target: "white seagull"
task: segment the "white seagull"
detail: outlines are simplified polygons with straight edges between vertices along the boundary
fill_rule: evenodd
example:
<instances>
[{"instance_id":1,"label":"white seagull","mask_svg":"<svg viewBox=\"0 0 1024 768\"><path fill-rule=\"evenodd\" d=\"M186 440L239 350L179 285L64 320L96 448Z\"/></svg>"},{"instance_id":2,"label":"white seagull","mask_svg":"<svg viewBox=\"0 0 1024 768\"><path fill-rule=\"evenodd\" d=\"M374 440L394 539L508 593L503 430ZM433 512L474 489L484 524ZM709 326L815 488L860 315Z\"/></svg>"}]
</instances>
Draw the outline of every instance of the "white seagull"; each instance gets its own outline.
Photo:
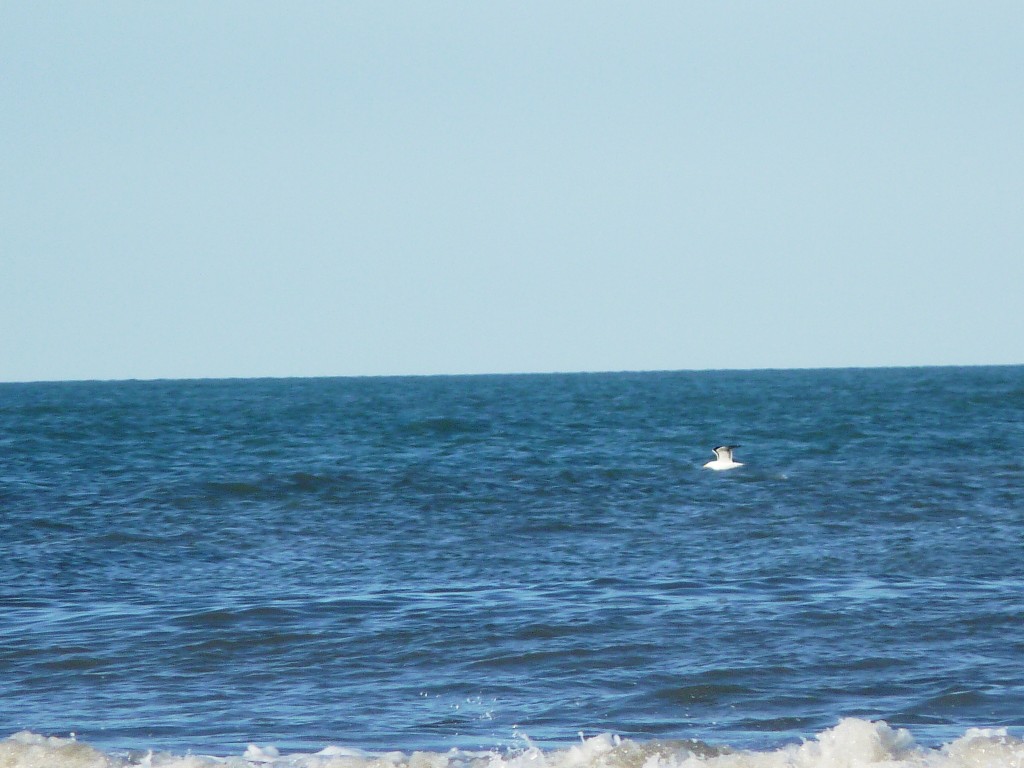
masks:
<instances>
[{"instance_id":1,"label":"white seagull","mask_svg":"<svg viewBox=\"0 0 1024 768\"><path fill-rule=\"evenodd\" d=\"M717 447L712 450L717 458L702 465L706 468L718 471L732 469L744 465L733 460L733 450L741 446L730 446L726 445Z\"/></svg>"}]
</instances>

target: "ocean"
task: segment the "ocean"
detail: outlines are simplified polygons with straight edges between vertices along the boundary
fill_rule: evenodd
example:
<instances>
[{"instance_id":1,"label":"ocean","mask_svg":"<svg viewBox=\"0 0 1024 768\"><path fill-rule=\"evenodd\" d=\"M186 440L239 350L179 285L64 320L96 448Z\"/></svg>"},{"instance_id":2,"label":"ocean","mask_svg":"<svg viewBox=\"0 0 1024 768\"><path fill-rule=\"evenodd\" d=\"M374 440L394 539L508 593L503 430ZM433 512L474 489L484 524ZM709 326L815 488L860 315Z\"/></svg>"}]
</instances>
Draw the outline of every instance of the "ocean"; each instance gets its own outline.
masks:
<instances>
[{"instance_id":1,"label":"ocean","mask_svg":"<svg viewBox=\"0 0 1024 768\"><path fill-rule=\"evenodd\" d=\"M0 767L259 766L274 768L644 768L794 766L1024 766L1024 367L928 368L0 384ZM701 469L719 444L733 444L742 467L724 473Z\"/></svg>"}]
</instances>

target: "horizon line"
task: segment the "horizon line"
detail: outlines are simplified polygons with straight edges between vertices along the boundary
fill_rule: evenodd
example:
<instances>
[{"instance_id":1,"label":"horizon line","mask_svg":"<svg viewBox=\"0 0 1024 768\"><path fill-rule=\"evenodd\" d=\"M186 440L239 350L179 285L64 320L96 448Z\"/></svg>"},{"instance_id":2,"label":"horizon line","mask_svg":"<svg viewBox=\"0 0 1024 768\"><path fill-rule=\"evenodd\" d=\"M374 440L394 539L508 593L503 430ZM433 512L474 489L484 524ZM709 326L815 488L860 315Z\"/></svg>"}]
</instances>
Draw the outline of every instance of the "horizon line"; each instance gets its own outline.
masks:
<instances>
[{"instance_id":1,"label":"horizon line","mask_svg":"<svg viewBox=\"0 0 1024 768\"><path fill-rule=\"evenodd\" d=\"M0 379L0 385L115 383L201 382L236 381L283 381L325 379L400 379L551 376L698 373L737 373L811 371L901 370L924 369L977 368L1011 368L1024 366L1024 362L1017 363L919 364L860 365L733 367L622 369L588 370L549 370L493 372L360 374L266 375L184 376L179 377L169 376L48 379Z\"/></svg>"}]
</instances>

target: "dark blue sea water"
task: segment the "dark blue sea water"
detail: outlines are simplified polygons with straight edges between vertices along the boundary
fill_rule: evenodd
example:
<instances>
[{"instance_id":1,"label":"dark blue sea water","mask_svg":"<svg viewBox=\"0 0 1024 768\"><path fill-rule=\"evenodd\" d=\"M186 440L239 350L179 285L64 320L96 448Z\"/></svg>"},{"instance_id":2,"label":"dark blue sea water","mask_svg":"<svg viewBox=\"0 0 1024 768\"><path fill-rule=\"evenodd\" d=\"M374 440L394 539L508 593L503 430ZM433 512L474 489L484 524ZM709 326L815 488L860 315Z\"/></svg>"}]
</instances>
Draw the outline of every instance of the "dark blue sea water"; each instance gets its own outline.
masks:
<instances>
[{"instance_id":1,"label":"dark blue sea water","mask_svg":"<svg viewBox=\"0 0 1024 768\"><path fill-rule=\"evenodd\" d=\"M979 739L1024 758L1024 458L1024 367L998 367L398 378L0 384L0 739L0 757L19 767L49 749L51 765L71 765L70 748L119 764L138 764L146 751L283 762L291 754L319 766L365 753L426 751L440 766L453 755L539 756L553 766L574 742L594 765L625 745L665 761L714 760L726 748L778 755L842 738L883 740L890 759L955 754L973 728L1003 728ZM718 443L737 443L738 470L714 473L701 467Z\"/></svg>"}]
</instances>

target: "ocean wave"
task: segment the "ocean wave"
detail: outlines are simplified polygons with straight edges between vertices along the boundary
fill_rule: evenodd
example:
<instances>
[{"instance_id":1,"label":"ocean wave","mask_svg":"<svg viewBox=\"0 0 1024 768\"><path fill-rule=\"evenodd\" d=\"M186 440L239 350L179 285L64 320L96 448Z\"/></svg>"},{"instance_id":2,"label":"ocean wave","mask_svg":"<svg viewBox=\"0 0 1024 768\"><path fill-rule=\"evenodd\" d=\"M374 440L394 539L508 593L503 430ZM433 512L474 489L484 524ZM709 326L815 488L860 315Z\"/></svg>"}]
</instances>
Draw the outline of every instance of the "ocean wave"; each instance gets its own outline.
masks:
<instances>
[{"instance_id":1,"label":"ocean wave","mask_svg":"<svg viewBox=\"0 0 1024 768\"><path fill-rule=\"evenodd\" d=\"M0 742L0 768L304 768L869 768L1024 768L1024 740L1008 735L1005 729L968 729L962 736L938 748L919 746L909 731L882 723L848 718L810 740L765 751L740 750L709 745L696 741L632 741L608 733L588 738L566 748L540 749L523 736L521 748L499 751L397 752L370 752L331 745L318 752L283 754L273 746L250 745L242 755L232 756L179 755L149 751L104 752L74 738L48 737L23 730Z\"/></svg>"}]
</instances>

